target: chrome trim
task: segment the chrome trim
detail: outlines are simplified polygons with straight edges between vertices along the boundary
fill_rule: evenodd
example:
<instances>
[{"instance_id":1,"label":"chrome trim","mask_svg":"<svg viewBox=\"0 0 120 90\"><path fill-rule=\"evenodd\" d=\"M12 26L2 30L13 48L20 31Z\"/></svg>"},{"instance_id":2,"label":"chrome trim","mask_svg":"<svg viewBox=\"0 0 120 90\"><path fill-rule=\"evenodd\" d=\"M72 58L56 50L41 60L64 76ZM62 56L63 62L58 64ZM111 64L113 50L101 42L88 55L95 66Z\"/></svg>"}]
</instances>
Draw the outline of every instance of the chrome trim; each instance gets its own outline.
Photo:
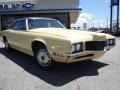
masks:
<instances>
[{"instance_id":1,"label":"chrome trim","mask_svg":"<svg viewBox=\"0 0 120 90\"><path fill-rule=\"evenodd\" d=\"M87 42L82 42L83 44L83 52L75 53L76 54L68 53L67 56L76 56L81 54L90 53L99 52L103 52L103 53L107 51L106 47L108 46L104 47L104 50L99 51L95 50L97 51L86 51L85 43ZM102 39L102 41L103 41L103 40Z\"/></svg>"},{"instance_id":2,"label":"chrome trim","mask_svg":"<svg viewBox=\"0 0 120 90\"><path fill-rule=\"evenodd\" d=\"M116 39L112 38L108 39L107 40L107 46L115 46L116 44ZM115 45L109 45L109 41L108 43L109 40L115 40Z\"/></svg>"},{"instance_id":3,"label":"chrome trim","mask_svg":"<svg viewBox=\"0 0 120 90\"><path fill-rule=\"evenodd\" d=\"M76 45L78 44L82 45L82 49L84 50L80 51L81 52L85 51L85 47L84 49L85 45L84 46L85 42L79 42L77 43L71 44L71 48L74 44L74 47L75 45L74 52L78 52L76 49ZM72 47L71 49L71 53L74 53L72 51Z\"/></svg>"},{"instance_id":4,"label":"chrome trim","mask_svg":"<svg viewBox=\"0 0 120 90\"><path fill-rule=\"evenodd\" d=\"M84 44L87 42L83 42L83 51L87 50L86 49L86 45Z\"/></svg>"},{"instance_id":5,"label":"chrome trim","mask_svg":"<svg viewBox=\"0 0 120 90\"><path fill-rule=\"evenodd\" d=\"M105 48L104 50L100 51L86 51L78 53L72 54L67 54L67 56L75 56L87 53L92 53L99 52L103 52L103 53L107 51Z\"/></svg>"}]
</instances>

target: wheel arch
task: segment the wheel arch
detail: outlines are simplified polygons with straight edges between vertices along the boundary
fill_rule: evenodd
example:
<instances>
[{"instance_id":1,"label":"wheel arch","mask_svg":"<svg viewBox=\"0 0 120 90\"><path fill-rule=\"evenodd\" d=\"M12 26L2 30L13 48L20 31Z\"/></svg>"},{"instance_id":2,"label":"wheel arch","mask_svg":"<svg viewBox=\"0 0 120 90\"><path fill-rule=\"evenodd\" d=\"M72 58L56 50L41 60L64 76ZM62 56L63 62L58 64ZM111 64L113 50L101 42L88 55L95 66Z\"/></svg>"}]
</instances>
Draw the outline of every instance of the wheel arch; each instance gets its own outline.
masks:
<instances>
[{"instance_id":1,"label":"wheel arch","mask_svg":"<svg viewBox=\"0 0 120 90\"><path fill-rule=\"evenodd\" d=\"M34 39L36 40L33 40L32 44L31 44L34 56L36 60L38 60L39 65L40 64L41 69L45 70L49 70L53 68L55 64L54 60L51 58L51 57L50 55L51 61L51 62L48 66L44 66L39 63L39 60L37 54L37 50L41 49L39 48L44 48L42 49L46 48L48 51L47 53L50 53L48 49L47 46L46 42L44 40L38 39Z\"/></svg>"},{"instance_id":2,"label":"wheel arch","mask_svg":"<svg viewBox=\"0 0 120 90\"><path fill-rule=\"evenodd\" d=\"M8 39L7 38L6 36L2 36L3 38L3 42Z\"/></svg>"},{"instance_id":3,"label":"wheel arch","mask_svg":"<svg viewBox=\"0 0 120 90\"><path fill-rule=\"evenodd\" d=\"M32 50L35 55L36 49L38 46L41 46L41 48L45 48L48 49L45 41L40 39L34 39L31 44Z\"/></svg>"}]
</instances>

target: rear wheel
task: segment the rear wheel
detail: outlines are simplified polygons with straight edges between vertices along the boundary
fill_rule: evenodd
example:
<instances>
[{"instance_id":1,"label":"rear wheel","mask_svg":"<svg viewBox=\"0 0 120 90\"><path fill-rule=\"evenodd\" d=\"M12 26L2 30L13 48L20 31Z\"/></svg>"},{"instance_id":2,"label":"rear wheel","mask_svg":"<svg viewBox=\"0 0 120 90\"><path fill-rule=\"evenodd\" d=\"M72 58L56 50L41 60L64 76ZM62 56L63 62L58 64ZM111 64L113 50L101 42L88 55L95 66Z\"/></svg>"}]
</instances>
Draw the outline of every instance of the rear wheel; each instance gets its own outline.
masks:
<instances>
[{"instance_id":1,"label":"rear wheel","mask_svg":"<svg viewBox=\"0 0 120 90\"><path fill-rule=\"evenodd\" d=\"M4 40L5 48L7 51L11 49L10 47L7 39Z\"/></svg>"},{"instance_id":2,"label":"rear wheel","mask_svg":"<svg viewBox=\"0 0 120 90\"><path fill-rule=\"evenodd\" d=\"M38 62L42 70L43 69L48 70L53 68L54 67L54 63L55 63L50 56L49 52L48 51L45 47L43 48L42 49L39 45L39 47L37 47L36 54L37 55L35 55Z\"/></svg>"}]
</instances>

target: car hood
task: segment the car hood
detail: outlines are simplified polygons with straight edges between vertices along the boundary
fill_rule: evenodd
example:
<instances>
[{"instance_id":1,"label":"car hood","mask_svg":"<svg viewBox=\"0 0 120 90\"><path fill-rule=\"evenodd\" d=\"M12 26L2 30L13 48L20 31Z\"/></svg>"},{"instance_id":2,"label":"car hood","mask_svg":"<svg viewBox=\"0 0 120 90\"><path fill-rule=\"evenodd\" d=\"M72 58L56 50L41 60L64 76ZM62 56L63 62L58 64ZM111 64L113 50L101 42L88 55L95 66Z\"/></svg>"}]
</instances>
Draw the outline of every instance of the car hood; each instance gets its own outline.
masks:
<instances>
[{"instance_id":1,"label":"car hood","mask_svg":"<svg viewBox=\"0 0 120 90\"><path fill-rule=\"evenodd\" d=\"M91 32L87 31L73 30L65 29L51 28L45 28L41 29L37 29L31 30L29 31L35 33L40 34L38 33L47 35L51 36L51 35L55 37L59 37L69 40L73 43L78 42L91 41L95 40L94 41L98 40L96 41L101 40L99 41L104 40L106 40L106 36L104 34L100 33Z\"/></svg>"}]
</instances>

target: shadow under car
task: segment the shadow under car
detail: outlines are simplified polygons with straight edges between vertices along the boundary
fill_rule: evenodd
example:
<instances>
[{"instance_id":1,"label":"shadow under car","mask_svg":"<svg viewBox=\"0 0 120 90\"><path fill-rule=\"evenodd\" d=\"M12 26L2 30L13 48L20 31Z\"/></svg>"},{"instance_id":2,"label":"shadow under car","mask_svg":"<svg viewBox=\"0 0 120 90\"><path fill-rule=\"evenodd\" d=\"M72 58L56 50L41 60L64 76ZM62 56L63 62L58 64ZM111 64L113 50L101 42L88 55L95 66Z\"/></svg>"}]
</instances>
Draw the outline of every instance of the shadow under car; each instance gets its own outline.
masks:
<instances>
[{"instance_id":1,"label":"shadow under car","mask_svg":"<svg viewBox=\"0 0 120 90\"><path fill-rule=\"evenodd\" d=\"M108 64L97 61L92 61L92 60L77 62L78 63L64 64L58 63L55 68L51 71L45 71L40 69L39 66L39 65L35 59L34 61L34 58L30 56L15 50L11 51L12 52L7 52L4 48L0 48L0 53L7 57L8 58L10 59L7 59L12 61L24 69L24 70L32 75L36 76L37 77L54 86L62 86L72 81L81 77L88 76L94 76L99 75L98 69L102 68L103 67L108 65Z\"/></svg>"}]
</instances>

